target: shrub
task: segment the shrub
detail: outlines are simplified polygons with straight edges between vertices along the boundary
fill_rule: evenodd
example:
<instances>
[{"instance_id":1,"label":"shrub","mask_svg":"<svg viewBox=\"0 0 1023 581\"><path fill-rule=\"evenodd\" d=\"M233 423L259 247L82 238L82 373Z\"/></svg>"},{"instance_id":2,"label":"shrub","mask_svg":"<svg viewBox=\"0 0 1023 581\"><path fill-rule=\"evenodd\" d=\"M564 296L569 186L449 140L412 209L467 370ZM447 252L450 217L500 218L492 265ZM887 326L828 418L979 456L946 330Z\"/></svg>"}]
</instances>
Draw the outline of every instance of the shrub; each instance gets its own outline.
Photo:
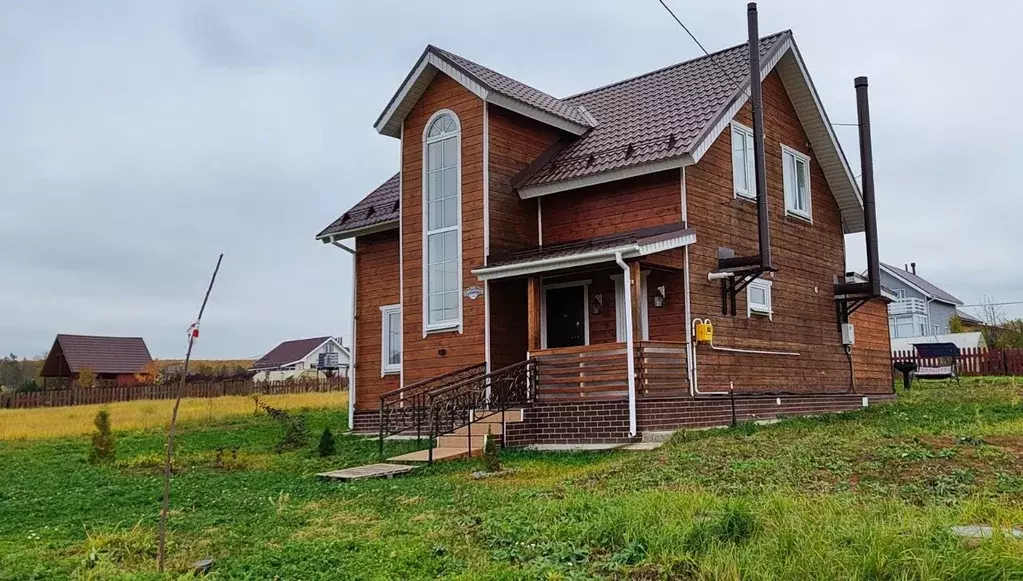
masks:
<instances>
[{"instance_id":1,"label":"shrub","mask_svg":"<svg viewBox=\"0 0 1023 581\"><path fill-rule=\"evenodd\" d=\"M90 388L95 387L97 380L96 373L89 367L86 366L81 368L78 373L77 383L80 388Z\"/></svg>"},{"instance_id":2,"label":"shrub","mask_svg":"<svg viewBox=\"0 0 1023 581\"><path fill-rule=\"evenodd\" d=\"M320 456L323 457L331 456L335 454L335 439L329 428L330 427L325 427L321 435L318 446L318 451Z\"/></svg>"},{"instance_id":3,"label":"shrub","mask_svg":"<svg viewBox=\"0 0 1023 581\"><path fill-rule=\"evenodd\" d=\"M100 410L93 421L97 431L92 436L92 449L90 453L90 461L94 463L107 463L113 461L115 457L115 444L110 423L109 412L105 410Z\"/></svg>"},{"instance_id":4,"label":"shrub","mask_svg":"<svg viewBox=\"0 0 1023 581\"><path fill-rule=\"evenodd\" d=\"M500 471L501 467L499 453L499 449L496 440L493 436L491 428L488 427L487 435L485 436L482 456L485 470L492 473Z\"/></svg>"},{"instance_id":5,"label":"shrub","mask_svg":"<svg viewBox=\"0 0 1023 581\"><path fill-rule=\"evenodd\" d=\"M26 379L17 389L18 392L37 392L41 390L37 382L33 379Z\"/></svg>"},{"instance_id":6,"label":"shrub","mask_svg":"<svg viewBox=\"0 0 1023 581\"><path fill-rule=\"evenodd\" d=\"M283 427L284 431L279 442L275 447L277 454L287 450L292 450L304 447L307 442L305 419L301 416L293 416L286 411L275 408L263 402L259 401L257 405L272 418L276 421Z\"/></svg>"}]
</instances>

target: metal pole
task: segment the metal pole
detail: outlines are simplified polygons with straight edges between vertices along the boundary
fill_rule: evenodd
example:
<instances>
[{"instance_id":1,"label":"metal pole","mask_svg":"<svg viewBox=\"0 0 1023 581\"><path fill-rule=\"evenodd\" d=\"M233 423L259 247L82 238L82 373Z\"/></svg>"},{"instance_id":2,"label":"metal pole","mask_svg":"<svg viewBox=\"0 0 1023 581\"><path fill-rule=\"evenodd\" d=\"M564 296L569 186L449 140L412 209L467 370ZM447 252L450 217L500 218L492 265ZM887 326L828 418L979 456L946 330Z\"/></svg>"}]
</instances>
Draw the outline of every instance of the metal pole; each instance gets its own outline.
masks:
<instances>
[{"instance_id":1,"label":"metal pole","mask_svg":"<svg viewBox=\"0 0 1023 581\"><path fill-rule=\"evenodd\" d=\"M861 168L862 190L865 224L865 231L868 274L872 296L880 296L881 292L876 214L874 180L868 90L868 79L865 75L855 79L854 84L856 90Z\"/></svg>"},{"instance_id":2,"label":"metal pole","mask_svg":"<svg viewBox=\"0 0 1023 581\"><path fill-rule=\"evenodd\" d=\"M191 355L195 340L194 333L190 330L183 371L179 383L168 431L168 436L164 470L163 493L158 533L158 571L163 572L165 559L166 537L166 527L169 510L170 483L176 421L182 395L185 385ZM224 255L220 253L216 265L196 320L196 329L200 323L210 295Z\"/></svg>"},{"instance_id":3,"label":"metal pole","mask_svg":"<svg viewBox=\"0 0 1023 581\"><path fill-rule=\"evenodd\" d=\"M751 1L747 6L751 97L753 124L755 168L755 178L757 197L759 248L762 267L766 269L772 266L768 204L766 186L766 163L765 158L763 105L760 69L759 38L757 4Z\"/></svg>"}]
</instances>

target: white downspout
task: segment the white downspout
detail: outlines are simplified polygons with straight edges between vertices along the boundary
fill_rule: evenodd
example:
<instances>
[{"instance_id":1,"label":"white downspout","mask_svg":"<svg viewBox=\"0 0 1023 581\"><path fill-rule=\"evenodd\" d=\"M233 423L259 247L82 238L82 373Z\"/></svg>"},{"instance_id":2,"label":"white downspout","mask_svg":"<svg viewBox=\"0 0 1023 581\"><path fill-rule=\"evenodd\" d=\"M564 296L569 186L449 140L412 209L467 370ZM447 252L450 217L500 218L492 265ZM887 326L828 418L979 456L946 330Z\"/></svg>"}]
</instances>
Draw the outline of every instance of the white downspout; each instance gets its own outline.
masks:
<instances>
[{"instance_id":1,"label":"white downspout","mask_svg":"<svg viewBox=\"0 0 1023 581\"><path fill-rule=\"evenodd\" d=\"M331 244L351 254L352 262L352 286L351 311L350 365L348 369L349 375L349 380L348 425L349 431L354 431L355 393L356 340L355 334L356 330L356 255L355 250L333 240Z\"/></svg>"},{"instance_id":2,"label":"white downspout","mask_svg":"<svg viewBox=\"0 0 1023 581\"><path fill-rule=\"evenodd\" d=\"M690 276L689 245L685 245L684 250L684 309L686 336L686 347L687 375L691 396L695 398L696 380L696 371L695 350L692 344L692 322L690 287ZM686 178L685 165L681 169L680 187L681 195L681 217L687 228L689 227L688 220Z\"/></svg>"},{"instance_id":3,"label":"white downspout","mask_svg":"<svg viewBox=\"0 0 1023 581\"><path fill-rule=\"evenodd\" d=\"M635 437L637 433L636 395L635 376L634 347L633 318L632 320L631 274L629 265L623 260L620 252L615 252L615 261L623 269L623 282L625 298L625 313L627 360L627 371L629 402L629 437Z\"/></svg>"}]
</instances>

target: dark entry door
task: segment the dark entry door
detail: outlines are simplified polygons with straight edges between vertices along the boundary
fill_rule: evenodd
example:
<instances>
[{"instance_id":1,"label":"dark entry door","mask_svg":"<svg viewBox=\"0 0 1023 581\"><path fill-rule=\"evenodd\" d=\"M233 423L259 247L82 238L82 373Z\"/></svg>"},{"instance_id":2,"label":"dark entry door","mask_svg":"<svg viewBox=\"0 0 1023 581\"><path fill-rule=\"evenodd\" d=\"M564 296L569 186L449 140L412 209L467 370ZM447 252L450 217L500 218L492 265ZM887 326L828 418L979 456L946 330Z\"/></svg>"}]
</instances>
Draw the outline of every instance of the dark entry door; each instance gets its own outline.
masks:
<instances>
[{"instance_id":1,"label":"dark entry door","mask_svg":"<svg viewBox=\"0 0 1023 581\"><path fill-rule=\"evenodd\" d=\"M546 289L546 304L547 348L554 348L578 346L585 345L585 308L585 286L573 286L570 287Z\"/></svg>"}]
</instances>

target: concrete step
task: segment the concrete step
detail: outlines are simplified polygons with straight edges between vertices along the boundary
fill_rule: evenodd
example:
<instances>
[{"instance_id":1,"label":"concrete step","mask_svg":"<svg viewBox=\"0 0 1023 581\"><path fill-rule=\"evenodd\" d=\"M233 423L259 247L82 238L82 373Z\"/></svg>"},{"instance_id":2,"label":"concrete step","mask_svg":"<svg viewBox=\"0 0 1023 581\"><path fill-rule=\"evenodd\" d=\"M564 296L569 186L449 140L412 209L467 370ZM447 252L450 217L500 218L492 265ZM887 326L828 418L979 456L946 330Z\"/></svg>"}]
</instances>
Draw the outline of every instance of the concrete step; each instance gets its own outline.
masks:
<instances>
[{"instance_id":1,"label":"concrete step","mask_svg":"<svg viewBox=\"0 0 1023 581\"><path fill-rule=\"evenodd\" d=\"M460 447L447 447L434 449L434 461L446 460L463 458L469 456L469 451L464 445ZM388 459L389 462L428 462L428 450L422 450L393 457ZM474 455L479 453L474 450Z\"/></svg>"},{"instance_id":2,"label":"concrete step","mask_svg":"<svg viewBox=\"0 0 1023 581\"><path fill-rule=\"evenodd\" d=\"M469 442L469 437L465 434L447 435L440 436L437 440L437 448L449 448L460 447L465 448ZM484 444L484 435L475 432L472 436L472 448L475 450L481 449Z\"/></svg>"},{"instance_id":3,"label":"concrete step","mask_svg":"<svg viewBox=\"0 0 1023 581\"><path fill-rule=\"evenodd\" d=\"M495 412L488 410L476 410L476 423L483 422L496 423L500 423L502 418L501 412ZM507 423L518 423L523 421L523 409L511 409L504 412L504 418Z\"/></svg>"},{"instance_id":4,"label":"concrete step","mask_svg":"<svg viewBox=\"0 0 1023 581\"><path fill-rule=\"evenodd\" d=\"M641 441L644 443L663 443L668 441L675 432L673 431L646 431L642 433Z\"/></svg>"},{"instance_id":5,"label":"concrete step","mask_svg":"<svg viewBox=\"0 0 1023 581\"><path fill-rule=\"evenodd\" d=\"M500 422L494 423L478 422L473 423L471 427L471 431L473 435L486 435L489 429L494 436L503 434L503 426ZM463 426L445 435L460 435L464 436L468 434L469 430L469 426Z\"/></svg>"}]
</instances>

